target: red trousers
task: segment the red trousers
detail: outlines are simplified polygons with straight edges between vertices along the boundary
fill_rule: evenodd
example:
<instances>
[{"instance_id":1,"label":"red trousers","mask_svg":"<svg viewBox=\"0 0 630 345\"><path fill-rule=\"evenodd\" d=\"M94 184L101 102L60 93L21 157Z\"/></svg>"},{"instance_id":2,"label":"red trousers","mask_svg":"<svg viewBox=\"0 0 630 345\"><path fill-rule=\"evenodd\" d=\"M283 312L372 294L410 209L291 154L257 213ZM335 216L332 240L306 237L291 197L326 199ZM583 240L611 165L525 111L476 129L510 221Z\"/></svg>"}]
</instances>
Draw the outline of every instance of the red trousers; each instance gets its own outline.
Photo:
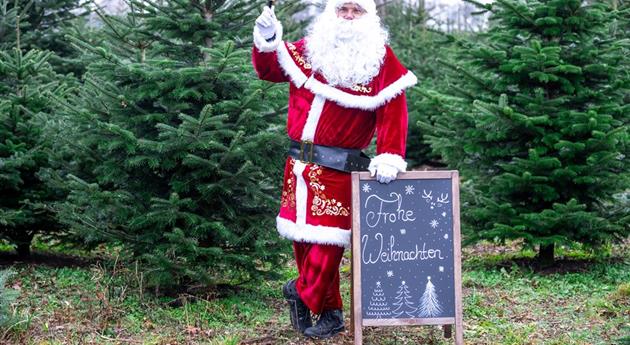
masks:
<instances>
[{"instance_id":1,"label":"red trousers","mask_svg":"<svg viewBox=\"0 0 630 345\"><path fill-rule=\"evenodd\" d=\"M339 288L340 282L339 267L343 254L344 248L339 246L300 242L293 242L294 253L297 264L298 272L299 276L297 280L296 287L301 299L314 314L321 314L324 310L342 309L343 306Z\"/></svg>"}]
</instances>

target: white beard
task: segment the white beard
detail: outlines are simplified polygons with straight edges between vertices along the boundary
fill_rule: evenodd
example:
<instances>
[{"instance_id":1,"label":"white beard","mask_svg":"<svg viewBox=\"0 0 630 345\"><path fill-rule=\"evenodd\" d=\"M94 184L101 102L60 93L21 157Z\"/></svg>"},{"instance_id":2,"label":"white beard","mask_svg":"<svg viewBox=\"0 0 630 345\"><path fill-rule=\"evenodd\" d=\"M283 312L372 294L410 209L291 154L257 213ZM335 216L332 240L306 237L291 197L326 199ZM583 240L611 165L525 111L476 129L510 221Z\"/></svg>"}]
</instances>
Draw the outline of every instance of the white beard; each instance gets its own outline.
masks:
<instances>
[{"instance_id":1,"label":"white beard","mask_svg":"<svg viewBox=\"0 0 630 345\"><path fill-rule=\"evenodd\" d=\"M315 21L310 28L306 40L306 58L314 71L321 73L330 85L349 88L357 84L367 84L378 74L386 52L385 44L387 43L388 35L387 31L381 27L380 19L377 15L367 14L358 19L348 20L337 18L335 13L323 12Z\"/></svg>"}]
</instances>

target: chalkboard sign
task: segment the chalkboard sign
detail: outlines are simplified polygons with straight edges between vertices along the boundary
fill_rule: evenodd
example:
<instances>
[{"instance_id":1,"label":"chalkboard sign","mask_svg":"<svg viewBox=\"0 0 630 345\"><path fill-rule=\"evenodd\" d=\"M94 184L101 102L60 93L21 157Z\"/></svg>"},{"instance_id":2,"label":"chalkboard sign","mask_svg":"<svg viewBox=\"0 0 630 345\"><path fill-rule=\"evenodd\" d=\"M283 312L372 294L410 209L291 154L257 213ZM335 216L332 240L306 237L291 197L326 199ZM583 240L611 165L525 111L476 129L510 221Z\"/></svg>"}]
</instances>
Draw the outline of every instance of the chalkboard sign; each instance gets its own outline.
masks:
<instances>
[{"instance_id":1,"label":"chalkboard sign","mask_svg":"<svg viewBox=\"0 0 630 345\"><path fill-rule=\"evenodd\" d=\"M353 263L353 319L356 344L361 344L362 326L425 325L456 325L456 344L463 344L462 325L460 230L459 217L459 180L457 171L420 171L400 173L395 181L388 184L381 184L364 172L352 174L353 202L353 227L352 241Z\"/></svg>"}]
</instances>

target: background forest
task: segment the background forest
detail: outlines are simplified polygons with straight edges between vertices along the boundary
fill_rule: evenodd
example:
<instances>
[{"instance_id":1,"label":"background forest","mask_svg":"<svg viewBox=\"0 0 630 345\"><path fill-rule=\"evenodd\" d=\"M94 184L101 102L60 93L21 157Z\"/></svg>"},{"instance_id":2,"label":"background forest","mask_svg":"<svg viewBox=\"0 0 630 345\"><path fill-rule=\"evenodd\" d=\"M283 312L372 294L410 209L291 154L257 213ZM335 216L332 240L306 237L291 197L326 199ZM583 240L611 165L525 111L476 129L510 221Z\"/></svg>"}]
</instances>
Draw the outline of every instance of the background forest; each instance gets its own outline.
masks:
<instances>
[{"instance_id":1,"label":"background forest","mask_svg":"<svg viewBox=\"0 0 630 345\"><path fill-rule=\"evenodd\" d=\"M184 0L158 1L0 0L0 293L0 344L302 344L307 342L291 329L280 286L295 274L290 243L277 236L274 219L279 206L279 178L288 144L285 129L288 86L257 80L251 62L253 22L267 1ZM451 2L451 8L434 1L379 1L379 11L390 32L390 43L400 60L419 77L419 84L406 92L410 114L407 161L413 170L456 169L461 174L463 250L464 336L467 344L630 344L630 228L628 124L630 117L630 1L510 0ZM365 344L451 344L436 327L366 328ZM322 4L285 0L277 2L276 13L284 26L285 40L298 40ZM344 301L349 304L349 251L342 266ZM353 344L350 331L321 344Z\"/></svg>"}]
</instances>

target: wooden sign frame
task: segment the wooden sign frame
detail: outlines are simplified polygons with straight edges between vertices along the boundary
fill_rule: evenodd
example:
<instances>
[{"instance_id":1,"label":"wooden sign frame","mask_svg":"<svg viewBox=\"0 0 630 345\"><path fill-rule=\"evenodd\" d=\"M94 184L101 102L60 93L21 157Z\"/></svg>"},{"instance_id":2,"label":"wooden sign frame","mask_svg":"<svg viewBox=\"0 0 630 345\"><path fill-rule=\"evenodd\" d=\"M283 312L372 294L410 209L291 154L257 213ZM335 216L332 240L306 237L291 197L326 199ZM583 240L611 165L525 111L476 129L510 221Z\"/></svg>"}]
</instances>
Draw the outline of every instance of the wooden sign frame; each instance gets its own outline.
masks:
<instances>
[{"instance_id":1,"label":"wooden sign frame","mask_svg":"<svg viewBox=\"0 0 630 345\"><path fill-rule=\"evenodd\" d=\"M352 302L351 309L351 324L354 334L354 345L362 344L363 333L362 326L398 326L421 325L444 325L445 336L450 337L451 325L455 325L455 345L464 345L463 334L462 289L461 270L461 243L460 224L459 175L458 171L413 171L398 173L397 180L414 179L451 179L452 183L453 246L455 307L455 317L437 318L381 319L363 319L362 311L361 262L360 252L361 248L361 236L360 221L361 217L360 186L360 181L374 181L369 172L352 172L352 208L353 212L352 235L352 277L351 298Z\"/></svg>"}]
</instances>

